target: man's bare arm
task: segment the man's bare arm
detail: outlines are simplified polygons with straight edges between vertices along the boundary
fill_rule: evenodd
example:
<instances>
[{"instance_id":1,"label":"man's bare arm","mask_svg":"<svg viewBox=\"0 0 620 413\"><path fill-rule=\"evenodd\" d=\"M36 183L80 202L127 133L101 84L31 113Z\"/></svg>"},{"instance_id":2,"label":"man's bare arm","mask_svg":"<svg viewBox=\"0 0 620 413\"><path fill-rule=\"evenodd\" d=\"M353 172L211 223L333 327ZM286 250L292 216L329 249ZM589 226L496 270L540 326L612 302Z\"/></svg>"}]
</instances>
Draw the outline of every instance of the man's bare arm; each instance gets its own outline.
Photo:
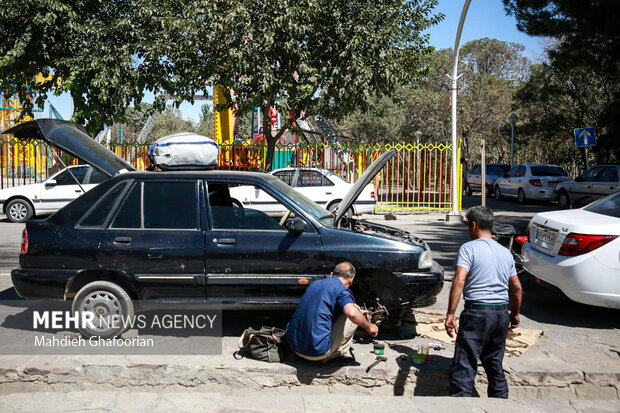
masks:
<instances>
[{"instance_id":1,"label":"man's bare arm","mask_svg":"<svg viewBox=\"0 0 620 413\"><path fill-rule=\"evenodd\" d=\"M345 305L343 309L344 314L354 323L360 327L364 328L372 337L376 337L378 333L378 329L377 325L370 323L364 315L355 304L351 303Z\"/></svg>"},{"instance_id":2,"label":"man's bare arm","mask_svg":"<svg viewBox=\"0 0 620 413\"><path fill-rule=\"evenodd\" d=\"M511 301L511 306L510 319L511 323L510 327L511 329L516 328L520 325L520 321L519 316L521 306L522 298L522 287L519 279L517 275L513 275L509 280L509 289Z\"/></svg>"},{"instance_id":3,"label":"man's bare arm","mask_svg":"<svg viewBox=\"0 0 620 413\"><path fill-rule=\"evenodd\" d=\"M446 315L445 326L447 334L451 337L453 337L453 332L458 333L458 327L455 319L454 318L457 307L461 297L468 272L465 268L458 266L457 265L454 279L452 285L449 298L448 310Z\"/></svg>"}]
</instances>

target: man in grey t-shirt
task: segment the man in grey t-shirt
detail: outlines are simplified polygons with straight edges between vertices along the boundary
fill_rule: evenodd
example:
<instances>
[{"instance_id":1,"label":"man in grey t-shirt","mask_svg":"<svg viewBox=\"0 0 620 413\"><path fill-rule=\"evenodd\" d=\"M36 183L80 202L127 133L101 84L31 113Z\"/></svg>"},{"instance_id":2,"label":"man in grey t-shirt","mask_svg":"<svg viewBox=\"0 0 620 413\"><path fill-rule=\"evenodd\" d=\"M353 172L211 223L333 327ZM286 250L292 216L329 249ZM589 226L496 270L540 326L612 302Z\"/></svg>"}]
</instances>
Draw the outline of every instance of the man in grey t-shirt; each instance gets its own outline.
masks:
<instances>
[{"instance_id":1,"label":"man in grey t-shirt","mask_svg":"<svg viewBox=\"0 0 620 413\"><path fill-rule=\"evenodd\" d=\"M477 360L480 359L488 378L488 397L508 398L508 389L502 365L508 329L518 327L522 292L511 252L492 239L493 213L489 207L477 206L468 210L467 215L469 235L471 240L463 245L459 251L455 275L450 294L448 310L446 315L445 328L450 337L457 331L456 347L450 370L450 395L455 396L472 396L477 368ZM465 308L461 315L458 327L454 316L462 293L465 301Z\"/></svg>"}]
</instances>

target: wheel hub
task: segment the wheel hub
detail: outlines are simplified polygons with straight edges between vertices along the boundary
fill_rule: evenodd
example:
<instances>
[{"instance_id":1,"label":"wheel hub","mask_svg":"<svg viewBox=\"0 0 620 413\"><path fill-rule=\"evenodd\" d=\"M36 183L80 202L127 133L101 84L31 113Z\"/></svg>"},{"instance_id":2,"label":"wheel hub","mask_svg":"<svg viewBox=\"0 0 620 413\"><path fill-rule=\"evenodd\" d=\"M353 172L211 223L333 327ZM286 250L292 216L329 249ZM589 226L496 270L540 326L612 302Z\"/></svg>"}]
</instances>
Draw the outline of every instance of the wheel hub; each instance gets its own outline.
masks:
<instances>
[{"instance_id":1,"label":"wheel hub","mask_svg":"<svg viewBox=\"0 0 620 413\"><path fill-rule=\"evenodd\" d=\"M105 331L115 327L120 320L121 310L121 306L120 302L116 296L107 291L95 291L88 296L85 300L81 310L83 312L89 312L95 315L95 319L93 321L94 329L97 331Z\"/></svg>"},{"instance_id":2,"label":"wheel hub","mask_svg":"<svg viewBox=\"0 0 620 413\"><path fill-rule=\"evenodd\" d=\"M9 212L12 218L16 219L17 220L21 220L25 218L27 213L26 206L20 203L16 203L12 205Z\"/></svg>"}]
</instances>

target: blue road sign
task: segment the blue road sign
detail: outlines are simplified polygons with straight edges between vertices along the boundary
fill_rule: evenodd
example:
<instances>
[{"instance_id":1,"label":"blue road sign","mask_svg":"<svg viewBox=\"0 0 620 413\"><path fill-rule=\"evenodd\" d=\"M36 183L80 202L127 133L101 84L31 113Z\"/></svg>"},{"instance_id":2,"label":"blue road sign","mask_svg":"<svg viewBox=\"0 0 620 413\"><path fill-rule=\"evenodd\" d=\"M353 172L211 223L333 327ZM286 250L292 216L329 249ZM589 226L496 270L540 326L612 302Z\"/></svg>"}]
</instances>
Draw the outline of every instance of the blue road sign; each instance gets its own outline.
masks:
<instances>
[{"instance_id":1,"label":"blue road sign","mask_svg":"<svg viewBox=\"0 0 620 413\"><path fill-rule=\"evenodd\" d=\"M586 128L574 129L574 135L577 147L585 147L592 146L596 145L596 140L595 129L592 127L588 127Z\"/></svg>"}]
</instances>

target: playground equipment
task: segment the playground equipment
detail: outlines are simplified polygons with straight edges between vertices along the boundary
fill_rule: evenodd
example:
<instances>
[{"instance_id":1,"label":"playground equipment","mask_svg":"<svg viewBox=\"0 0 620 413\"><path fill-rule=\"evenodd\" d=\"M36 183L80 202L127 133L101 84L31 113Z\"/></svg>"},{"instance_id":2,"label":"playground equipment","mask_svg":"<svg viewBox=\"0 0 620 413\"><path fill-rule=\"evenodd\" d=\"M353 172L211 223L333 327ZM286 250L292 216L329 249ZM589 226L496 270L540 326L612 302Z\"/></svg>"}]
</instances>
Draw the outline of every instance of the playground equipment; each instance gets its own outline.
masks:
<instances>
[{"instance_id":1,"label":"playground equipment","mask_svg":"<svg viewBox=\"0 0 620 413\"><path fill-rule=\"evenodd\" d=\"M48 169L53 165L48 160L49 152L47 147L39 145L35 142L26 143L14 141L11 145L7 136L3 135L0 139L0 188L39 181L45 178L48 174ZM22 105L17 95L11 96L0 84L0 132L8 129L20 123L32 120L31 116L24 115ZM46 80L40 73L36 78L37 83ZM43 109L35 108L32 112L42 112ZM51 74L47 79L51 79Z\"/></svg>"},{"instance_id":2,"label":"playground equipment","mask_svg":"<svg viewBox=\"0 0 620 413\"><path fill-rule=\"evenodd\" d=\"M232 107L221 110L217 110L218 105L227 105L229 97L232 97L232 91L228 88L221 86L214 86L213 89L214 117L214 138L218 144L221 144L228 141L232 141L234 139L235 117Z\"/></svg>"}]
</instances>

